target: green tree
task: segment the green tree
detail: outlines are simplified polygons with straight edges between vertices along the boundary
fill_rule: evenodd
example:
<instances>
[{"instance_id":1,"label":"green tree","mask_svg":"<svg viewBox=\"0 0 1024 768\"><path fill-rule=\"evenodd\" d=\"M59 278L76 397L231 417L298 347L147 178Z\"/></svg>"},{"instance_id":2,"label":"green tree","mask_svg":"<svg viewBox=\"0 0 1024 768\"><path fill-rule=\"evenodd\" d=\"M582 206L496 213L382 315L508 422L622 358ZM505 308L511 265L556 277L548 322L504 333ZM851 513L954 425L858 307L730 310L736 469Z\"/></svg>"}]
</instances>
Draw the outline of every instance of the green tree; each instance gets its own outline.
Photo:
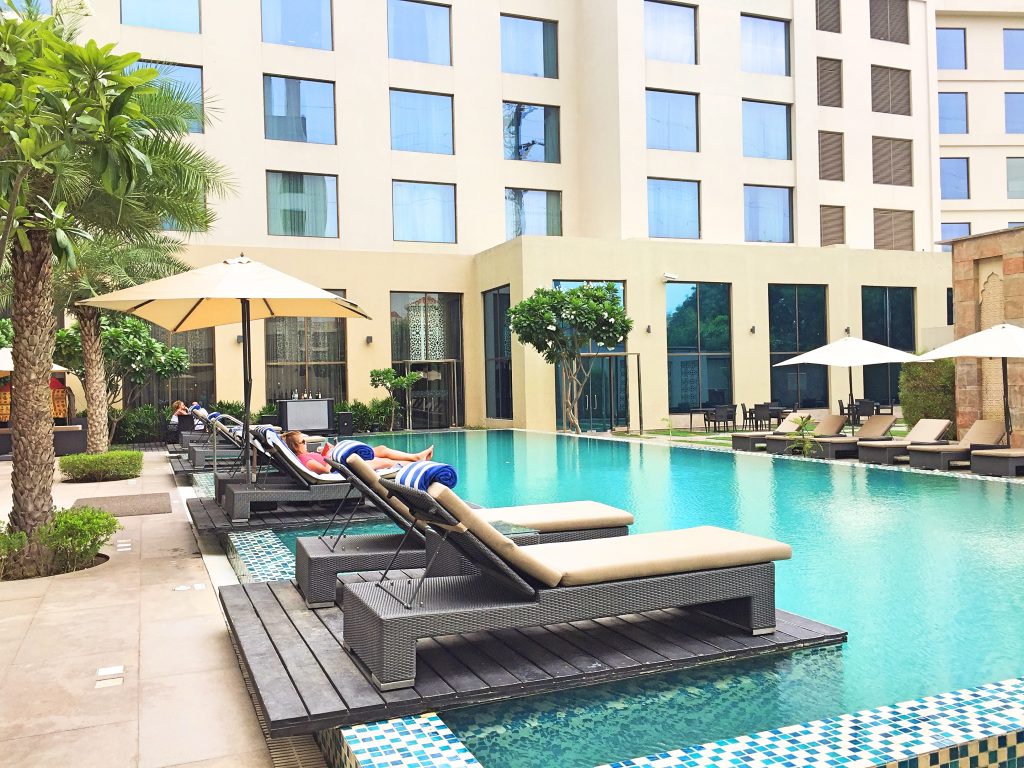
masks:
<instances>
[{"instance_id":1,"label":"green tree","mask_svg":"<svg viewBox=\"0 0 1024 768\"><path fill-rule=\"evenodd\" d=\"M521 343L531 346L543 356L546 362L557 366L561 377L562 406L566 424L577 433L581 431L578 412L578 402L590 375L590 368L584 363L583 352L593 346L611 348L623 343L634 325L620 302L615 283L584 285L565 291L541 287L509 310L510 327Z\"/></svg>"},{"instance_id":2,"label":"green tree","mask_svg":"<svg viewBox=\"0 0 1024 768\"><path fill-rule=\"evenodd\" d=\"M8 348L12 346L13 342L13 325L10 318L0 318L0 348Z\"/></svg>"},{"instance_id":3,"label":"green tree","mask_svg":"<svg viewBox=\"0 0 1024 768\"><path fill-rule=\"evenodd\" d=\"M396 418L401 394L407 391L422 378L422 373L414 371L403 376L390 368L384 369L373 369L370 373L370 383L372 387L385 389L389 392L388 415L389 431L394 431Z\"/></svg>"}]
</instances>

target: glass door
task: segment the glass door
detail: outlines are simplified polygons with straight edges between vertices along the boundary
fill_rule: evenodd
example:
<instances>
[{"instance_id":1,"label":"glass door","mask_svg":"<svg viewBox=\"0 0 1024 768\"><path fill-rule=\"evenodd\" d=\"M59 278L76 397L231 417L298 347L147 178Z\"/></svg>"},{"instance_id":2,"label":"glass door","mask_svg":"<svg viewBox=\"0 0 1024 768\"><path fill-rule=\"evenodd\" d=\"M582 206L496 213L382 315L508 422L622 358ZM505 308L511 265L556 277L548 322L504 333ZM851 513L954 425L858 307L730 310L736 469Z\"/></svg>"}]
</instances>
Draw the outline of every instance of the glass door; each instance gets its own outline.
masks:
<instances>
[{"instance_id":1,"label":"glass door","mask_svg":"<svg viewBox=\"0 0 1024 768\"><path fill-rule=\"evenodd\" d=\"M416 429L445 429L460 425L462 405L458 396L460 391L459 382L458 360L437 360L435 361L404 361L405 373L414 371L421 373L421 379L410 389L407 399L407 428Z\"/></svg>"},{"instance_id":2,"label":"glass door","mask_svg":"<svg viewBox=\"0 0 1024 768\"><path fill-rule=\"evenodd\" d=\"M629 413L627 370L627 356L608 355L584 358L584 363L590 372L590 376L578 401L578 413L581 431L605 432L628 425ZM561 376L556 376L556 404L559 409L557 421L563 429L560 407L561 399L560 384Z\"/></svg>"}]
</instances>

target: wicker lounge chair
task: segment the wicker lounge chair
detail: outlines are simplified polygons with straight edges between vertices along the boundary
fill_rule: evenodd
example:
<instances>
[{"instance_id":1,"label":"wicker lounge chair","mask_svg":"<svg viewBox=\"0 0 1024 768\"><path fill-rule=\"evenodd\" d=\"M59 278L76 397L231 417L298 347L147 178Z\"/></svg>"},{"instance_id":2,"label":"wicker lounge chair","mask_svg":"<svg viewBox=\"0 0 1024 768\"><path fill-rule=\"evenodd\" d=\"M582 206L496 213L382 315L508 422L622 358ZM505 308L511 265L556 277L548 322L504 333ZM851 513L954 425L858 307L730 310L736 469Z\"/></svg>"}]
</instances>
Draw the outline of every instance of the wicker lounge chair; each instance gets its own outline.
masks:
<instances>
[{"instance_id":1,"label":"wicker lounge chair","mask_svg":"<svg viewBox=\"0 0 1024 768\"><path fill-rule=\"evenodd\" d=\"M925 444L938 442L947 431L951 422L945 419L920 419L904 438L897 440L862 440L857 443L857 450L858 460L863 463L886 465L892 465L903 459L908 459L908 447L912 444Z\"/></svg>"},{"instance_id":2,"label":"wicker lounge chair","mask_svg":"<svg viewBox=\"0 0 1024 768\"><path fill-rule=\"evenodd\" d=\"M814 436L817 441L822 438L837 437L842 436L842 431L847 421L847 416L834 415L830 414L822 417L814 426ZM794 437L794 433L783 435L770 435L765 438L766 452L776 455L794 453L791 447ZM825 454L816 449L815 454L807 458L819 457Z\"/></svg>"},{"instance_id":3,"label":"wicker lounge chair","mask_svg":"<svg viewBox=\"0 0 1024 768\"><path fill-rule=\"evenodd\" d=\"M416 526L412 515L402 500L390 494L381 483L382 476L358 455L351 454L342 464L329 458L327 462L348 479L368 503L397 526L394 534L344 535L344 527L338 536L299 537L296 547L296 582L308 605L312 607L334 604L340 586L337 577L342 572L381 570L387 568L424 568L430 551L439 543L431 540L430 530L424 526ZM574 501L557 503L481 509L475 512L490 522L502 522L529 530L533 542L548 542L624 536L635 519L631 513L595 501ZM454 572L461 572L461 558L446 557L442 562L456 565ZM458 498L453 490L448 498ZM520 535L510 534L514 540Z\"/></svg>"},{"instance_id":4,"label":"wicker lounge chair","mask_svg":"<svg viewBox=\"0 0 1024 768\"><path fill-rule=\"evenodd\" d=\"M228 414L212 413L206 419L208 440L191 442L187 448L188 459L194 470L202 470L211 465L215 455L219 461L238 460L241 454L242 442L241 443L242 422ZM254 442L253 445L260 449L260 444Z\"/></svg>"},{"instance_id":5,"label":"wicker lounge chair","mask_svg":"<svg viewBox=\"0 0 1024 768\"><path fill-rule=\"evenodd\" d=\"M939 470L948 470L952 462L970 462L972 450L1001 448L1006 428L1001 420L977 420L959 442L936 445L919 445L911 444L908 448L911 467L922 469Z\"/></svg>"},{"instance_id":6,"label":"wicker lounge chair","mask_svg":"<svg viewBox=\"0 0 1024 768\"><path fill-rule=\"evenodd\" d=\"M896 417L889 415L873 415L866 420L853 436L825 437L815 438L818 446L815 456L831 459L835 459L845 456L858 456L858 442L862 440L882 440L896 422Z\"/></svg>"},{"instance_id":7,"label":"wicker lounge chair","mask_svg":"<svg viewBox=\"0 0 1024 768\"><path fill-rule=\"evenodd\" d=\"M416 674L416 640L459 633L560 623L674 607L696 607L758 635L774 632L774 561L792 556L788 544L711 526L607 539L518 546L436 482L427 493L382 480L386 490L399 496L421 521L425 521L478 568L479 574L393 580L349 585L343 592L344 645L382 691L413 686Z\"/></svg>"},{"instance_id":8,"label":"wicker lounge chair","mask_svg":"<svg viewBox=\"0 0 1024 768\"><path fill-rule=\"evenodd\" d=\"M976 450L971 452L971 471L976 474L995 476L1012 477L1024 475L1024 449L1003 448L999 449Z\"/></svg>"},{"instance_id":9,"label":"wicker lounge chair","mask_svg":"<svg viewBox=\"0 0 1024 768\"><path fill-rule=\"evenodd\" d=\"M796 431L797 420L809 414L800 414L795 412L787 416L774 431L765 431L749 433L735 433L731 435L731 442L733 450L754 451L765 449L766 439L769 435L790 435Z\"/></svg>"}]
</instances>

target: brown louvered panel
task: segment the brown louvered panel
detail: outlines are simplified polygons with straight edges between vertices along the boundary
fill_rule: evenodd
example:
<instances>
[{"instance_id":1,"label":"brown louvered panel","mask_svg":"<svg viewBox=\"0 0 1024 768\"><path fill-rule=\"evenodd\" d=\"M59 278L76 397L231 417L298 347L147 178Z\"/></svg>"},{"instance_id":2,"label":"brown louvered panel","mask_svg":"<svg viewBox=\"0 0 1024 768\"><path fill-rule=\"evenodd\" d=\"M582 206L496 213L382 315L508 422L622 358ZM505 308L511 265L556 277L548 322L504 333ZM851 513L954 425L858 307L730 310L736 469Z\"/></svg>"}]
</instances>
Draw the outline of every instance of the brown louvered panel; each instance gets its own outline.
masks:
<instances>
[{"instance_id":1,"label":"brown louvered panel","mask_svg":"<svg viewBox=\"0 0 1024 768\"><path fill-rule=\"evenodd\" d=\"M913 144L911 140L897 139L891 139L892 153L892 185L913 186Z\"/></svg>"},{"instance_id":2,"label":"brown louvered panel","mask_svg":"<svg viewBox=\"0 0 1024 768\"><path fill-rule=\"evenodd\" d=\"M889 73L891 100L890 113L911 116L911 73L907 70L889 68Z\"/></svg>"},{"instance_id":3,"label":"brown louvered panel","mask_svg":"<svg viewBox=\"0 0 1024 768\"><path fill-rule=\"evenodd\" d=\"M822 247L833 245L845 244L845 208L841 206L835 206L821 205L820 210L820 231Z\"/></svg>"},{"instance_id":4,"label":"brown louvered panel","mask_svg":"<svg viewBox=\"0 0 1024 768\"><path fill-rule=\"evenodd\" d=\"M878 250L892 250L894 241L893 236L893 211L888 209L874 209L874 248Z\"/></svg>"},{"instance_id":5,"label":"brown louvered panel","mask_svg":"<svg viewBox=\"0 0 1024 768\"><path fill-rule=\"evenodd\" d=\"M842 133L819 131L819 178L823 180L829 180L844 181L844 138Z\"/></svg>"},{"instance_id":6,"label":"brown louvered panel","mask_svg":"<svg viewBox=\"0 0 1024 768\"><path fill-rule=\"evenodd\" d=\"M889 27L888 17L889 11L889 0L870 0L869 8L870 18L870 34L871 38L881 40L887 40Z\"/></svg>"},{"instance_id":7,"label":"brown louvered panel","mask_svg":"<svg viewBox=\"0 0 1024 768\"><path fill-rule=\"evenodd\" d=\"M836 33L841 33L841 0L816 0L817 26L817 30Z\"/></svg>"},{"instance_id":8,"label":"brown louvered panel","mask_svg":"<svg viewBox=\"0 0 1024 768\"><path fill-rule=\"evenodd\" d=\"M890 94L888 68L875 65L871 65L871 85L872 111L877 112L889 112L891 99Z\"/></svg>"},{"instance_id":9,"label":"brown louvered panel","mask_svg":"<svg viewBox=\"0 0 1024 768\"><path fill-rule=\"evenodd\" d=\"M817 62L818 102L819 106L836 107L842 107L843 101L842 78L842 61L838 60L818 57Z\"/></svg>"},{"instance_id":10,"label":"brown louvered panel","mask_svg":"<svg viewBox=\"0 0 1024 768\"><path fill-rule=\"evenodd\" d=\"M880 137L872 137L873 182L877 184L891 184L893 176L892 167L892 154L891 139Z\"/></svg>"},{"instance_id":11,"label":"brown louvered panel","mask_svg":"<svg viewBox=\"0 0 1024 768\"><path fill-rule=\"evenodd\" d=\"M914 251L914 211L892 210L893 220L893 248L896 250Z\"/></svg>"},{"instance_id":12,"label":"brown louvered panel","mask_svg":"<svg viewBox=\"0 0 1024 768\"><path fill-rule=\"evenodd\" d=\"M888 15L888 40L896 43L909 44L909 37L908 0L889 0Z\"/></svg>"}]
</instances>

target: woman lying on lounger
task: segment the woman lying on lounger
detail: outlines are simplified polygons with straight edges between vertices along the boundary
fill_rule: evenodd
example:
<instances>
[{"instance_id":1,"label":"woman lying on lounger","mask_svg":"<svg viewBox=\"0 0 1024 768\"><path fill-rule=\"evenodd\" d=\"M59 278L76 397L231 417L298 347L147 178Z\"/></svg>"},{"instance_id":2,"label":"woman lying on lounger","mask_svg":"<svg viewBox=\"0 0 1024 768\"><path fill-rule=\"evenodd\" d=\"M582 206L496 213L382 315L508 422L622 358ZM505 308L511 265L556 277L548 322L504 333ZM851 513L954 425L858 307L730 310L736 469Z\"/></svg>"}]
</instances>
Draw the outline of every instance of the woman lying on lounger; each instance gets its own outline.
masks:
<instances>
[{"instance_id":1,"label":"woman lying on lounger","mask_svg":"<svg viewBox=\"0 0 1024 768\"><path fill-rule=\"evenodd\" d=\"M301 463L314 473L327 474L334 470L325 462L324 458L334 446L327 442L321 453L310 452L306 445L306 437L301 431L288 431L281 435L288 447L294 452ZM396 450L383 445L373 446L375 458L367 463L375 470L386 469L405 463L428 460L433 457L433 445L418 453L408 453Z\"/></svg>"}]
</instances>

